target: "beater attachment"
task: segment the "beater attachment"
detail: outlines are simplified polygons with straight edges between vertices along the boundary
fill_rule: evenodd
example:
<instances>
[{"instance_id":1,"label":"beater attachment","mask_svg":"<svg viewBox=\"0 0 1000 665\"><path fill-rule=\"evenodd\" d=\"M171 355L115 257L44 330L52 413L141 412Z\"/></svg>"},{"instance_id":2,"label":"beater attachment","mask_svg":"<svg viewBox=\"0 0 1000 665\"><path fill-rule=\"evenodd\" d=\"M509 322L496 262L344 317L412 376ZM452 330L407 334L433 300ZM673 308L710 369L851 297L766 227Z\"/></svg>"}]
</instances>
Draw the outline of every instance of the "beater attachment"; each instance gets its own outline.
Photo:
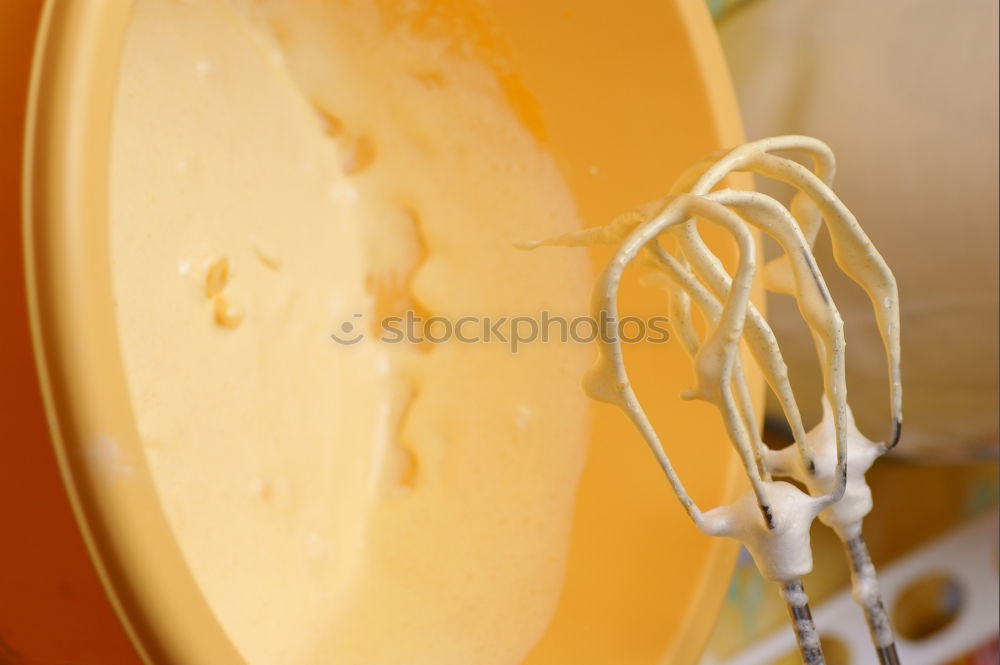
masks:
<instances>
[{"instance_id":1,"label":"beater attachment","mask_svg":"<svg viewBox=\"0 0 1000 665\"><path fill-rule=\"evenodd\" d=\"M849 210L830 189L836 169L833 154L823 142L804 136L783 136L756 141L700 160L679 177L667 196L619 216L608 225L519 246L526 250L545 245L581 246L608 243L619 246L593 289L591 308L594 319L617 321L619 284L625 268L634 262L647 270L643 283L662 287L668 294L669 317L676 336L692 361L696 384L681 397L707 401L716 406L748 479L751 489L734 503L703 512L687 492L630 384L620 341L614 336L598 340L599 358L584 380L584 389L594 399L617 405L629 417L649 446L685 510L703 533L737 539L746 546L763 576L779 584L790 614L804 663L815 665L825 662L801 577L812 570L810 527L816 517L833 528L844 543L851 563L854 598L866 615L877 654L883 665L898 663L893 638L861 529L862 519L872 508L871 493L863 477L876 458L897 444L902 423L898 293L892 273ZM843 322L811 250L821 226L828 228L837 265L866 291L871 301L886 352L890 384L890 434L885 444L872 443L857 431L847 401ZM783 254L761 267L767 289L792 296L810 331L823 374L825 418L813 430L806 432L775 335L762 314L750 302L751 287L759 265L752 227L775 239ZM795 445L772 451L761 439L740 353L744 344L787 419ZM791 185L797 190L788 207L761 193L716 188L728 174L739 171L756 173ZM696 219L718 226L733 237L738 250L738 262L732 277L702 239ZM812 170L776 152L795 152L812 159ZM704 336L693 326L695 308L707 324ZM773 476L791 478L808 488L806 492ZM661 241L675 238L677 249L669 252Z\"/></svg>"}]
</instances>

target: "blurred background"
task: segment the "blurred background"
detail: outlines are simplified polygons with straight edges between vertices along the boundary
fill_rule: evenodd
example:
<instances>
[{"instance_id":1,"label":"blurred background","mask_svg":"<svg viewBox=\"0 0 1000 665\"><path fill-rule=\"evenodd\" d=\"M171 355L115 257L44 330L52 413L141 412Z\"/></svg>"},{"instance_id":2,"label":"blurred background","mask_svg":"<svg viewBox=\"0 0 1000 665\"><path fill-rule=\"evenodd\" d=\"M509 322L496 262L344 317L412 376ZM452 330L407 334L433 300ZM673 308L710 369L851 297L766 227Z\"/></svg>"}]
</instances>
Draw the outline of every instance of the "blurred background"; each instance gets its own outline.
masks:
<instances>
[{"instance_id":1,"label":"blurred background","mask_svg":"<svg viewBox=\"0 0 1000 665\"><path fill-rule=\"evenodd\" d=\"M901 300L904 401L903 437L892 458L882 458L871 473L876 508L864 525L874 560L884 577L889 566L901 567L966 529L993 527L997 497L998 308L998 3L994 0L963 0L951 3L911 0L803 2L799 0L745 0L741 2L710 1L737 93L748 139L780 134L808 134L829 143L839 161L835 190L854 213L896 274ZM932 645L958 637L949 657L929 656L931 662L998 663L996 638L961 638L953 628L962 613L974 611L959 585L924 561L891 610L899 634ZM862 431L874 441L888 437L888 400L882 347L866 295L844 275L830 271L830 286L847 323L849 400ZM703 663L740 662L737 655L785 623L785 610L773 585L765 584L744 555ZM790 298L771 295L769 314L792 372L796 390L808 422L819 420L820 377L807 332ZM813 535L817 566L805 583L816 609L845 591L850 575L834 534L817 522ZM831 637L825 651L833 663L874 663L874 654L858 656ZM768 433L772 443L784 441L783 418L774 417ZM828 240L821 234L817 252L821 263L832 261ZM760 180L760 190L784 196L778 186Z\"/></svg>"}]
</instances>

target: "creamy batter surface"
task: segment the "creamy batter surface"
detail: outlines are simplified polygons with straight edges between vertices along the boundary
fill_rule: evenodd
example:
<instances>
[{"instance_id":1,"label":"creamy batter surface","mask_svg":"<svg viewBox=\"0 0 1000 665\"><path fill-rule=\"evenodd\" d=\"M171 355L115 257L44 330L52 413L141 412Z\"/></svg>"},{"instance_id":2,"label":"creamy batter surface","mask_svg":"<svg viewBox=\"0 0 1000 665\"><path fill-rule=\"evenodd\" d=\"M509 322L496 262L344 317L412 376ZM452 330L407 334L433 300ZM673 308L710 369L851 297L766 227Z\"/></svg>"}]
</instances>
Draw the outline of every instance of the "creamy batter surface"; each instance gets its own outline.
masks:
<instances>
[{"instance_id":1,"label":"creamy batter surface","mask_svg":"<svg viewBox=\"0 0 1000 665\"><path fill-rule=\"evenodd\" d=\"M586 399L577 384L593 353L582 344L528 344L514 354L503 343L388 344L377 339L377 319L411 310L444 317L585 312L591 273L583 253L517 253L515 240L564 233L580 227L572 201L551 159L512 105L509 82L483 53L488 41L456 38L448 13L329 2L264 3L139 0L128 35L114 120L110 238L119 331L133 407L161 500L198 584L248 663L258 664L445 665L518 664L544 632L562 587L575 488L586 450ZM330 333L365 333L357 344L337 344Z\"/></svg>"}]
</instances>

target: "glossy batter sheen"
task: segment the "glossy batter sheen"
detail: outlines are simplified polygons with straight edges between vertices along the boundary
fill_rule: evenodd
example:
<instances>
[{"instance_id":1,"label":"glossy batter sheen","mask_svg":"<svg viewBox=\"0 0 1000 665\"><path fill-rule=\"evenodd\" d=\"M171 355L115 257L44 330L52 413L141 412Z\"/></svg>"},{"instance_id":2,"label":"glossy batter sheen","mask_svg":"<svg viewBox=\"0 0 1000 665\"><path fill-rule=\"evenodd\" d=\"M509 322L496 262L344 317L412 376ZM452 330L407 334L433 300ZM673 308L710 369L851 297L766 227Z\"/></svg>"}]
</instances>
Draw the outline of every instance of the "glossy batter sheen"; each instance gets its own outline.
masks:
<instances>
[{"instance_id":1,"label":"glossy batter sheen","mask_svg":"<svg viewBox=\"0 0 1000 665\"><path fill-rule=\"evenodd\" d=\"M407 21L348 3L240 3L139 0L128 36L114 122L110 238L121 343L134 410L162 502L196 579L239 650L254 665L451 665L519 663L546 628L561 590L575 487L586 451L586 401L577 384L593 353L584 345L528 344L513 355L505 344L390 345L373 338L374 319L410 310L444 316L582 313L591 279L586 256L515 253L511 244L519 238L565 233L580 225L552 161L511 109L493 68L449 41L413 34ZM352 345L334 343L329 334L368 336Z\"/></svg>"}]
</instances>

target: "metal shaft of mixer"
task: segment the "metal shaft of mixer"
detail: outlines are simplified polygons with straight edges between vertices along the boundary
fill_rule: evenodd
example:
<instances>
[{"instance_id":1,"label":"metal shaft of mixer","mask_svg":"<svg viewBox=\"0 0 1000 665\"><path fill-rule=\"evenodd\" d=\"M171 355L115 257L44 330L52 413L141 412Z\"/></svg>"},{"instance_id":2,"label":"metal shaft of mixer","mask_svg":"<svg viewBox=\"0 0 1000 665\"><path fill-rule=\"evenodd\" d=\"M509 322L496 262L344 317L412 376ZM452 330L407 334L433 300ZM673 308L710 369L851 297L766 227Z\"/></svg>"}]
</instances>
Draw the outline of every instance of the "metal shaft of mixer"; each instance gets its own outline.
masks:
<instances>
[{"instance_id":1,"label":"metal shaft of mixer","mask_svg":"<svg viewBox=\"0 0 1000 665\"><path fill-rule=\"evenodd\" d=\"M899 658L896 648L890 623L880 595L875 588L874 593L859 594L855 593L856 600L862 607L880 665L899 665ZM844 542L855 588L859 587L857 580L872 573L874 569L864 536L858 535Z\"/></svg>"},{"instance_id":2,"label":"metal shaft of mixer","mask_svg":"<svg viewBox=\"0 0 1000 665\"><path fill-rule=\"evenodd\" d=\"M796 578L782 583L782 594L785 600L804 665L825 665L825 659L820 640L811 612L801 578Z\"/></svg>"}]
</instances>

